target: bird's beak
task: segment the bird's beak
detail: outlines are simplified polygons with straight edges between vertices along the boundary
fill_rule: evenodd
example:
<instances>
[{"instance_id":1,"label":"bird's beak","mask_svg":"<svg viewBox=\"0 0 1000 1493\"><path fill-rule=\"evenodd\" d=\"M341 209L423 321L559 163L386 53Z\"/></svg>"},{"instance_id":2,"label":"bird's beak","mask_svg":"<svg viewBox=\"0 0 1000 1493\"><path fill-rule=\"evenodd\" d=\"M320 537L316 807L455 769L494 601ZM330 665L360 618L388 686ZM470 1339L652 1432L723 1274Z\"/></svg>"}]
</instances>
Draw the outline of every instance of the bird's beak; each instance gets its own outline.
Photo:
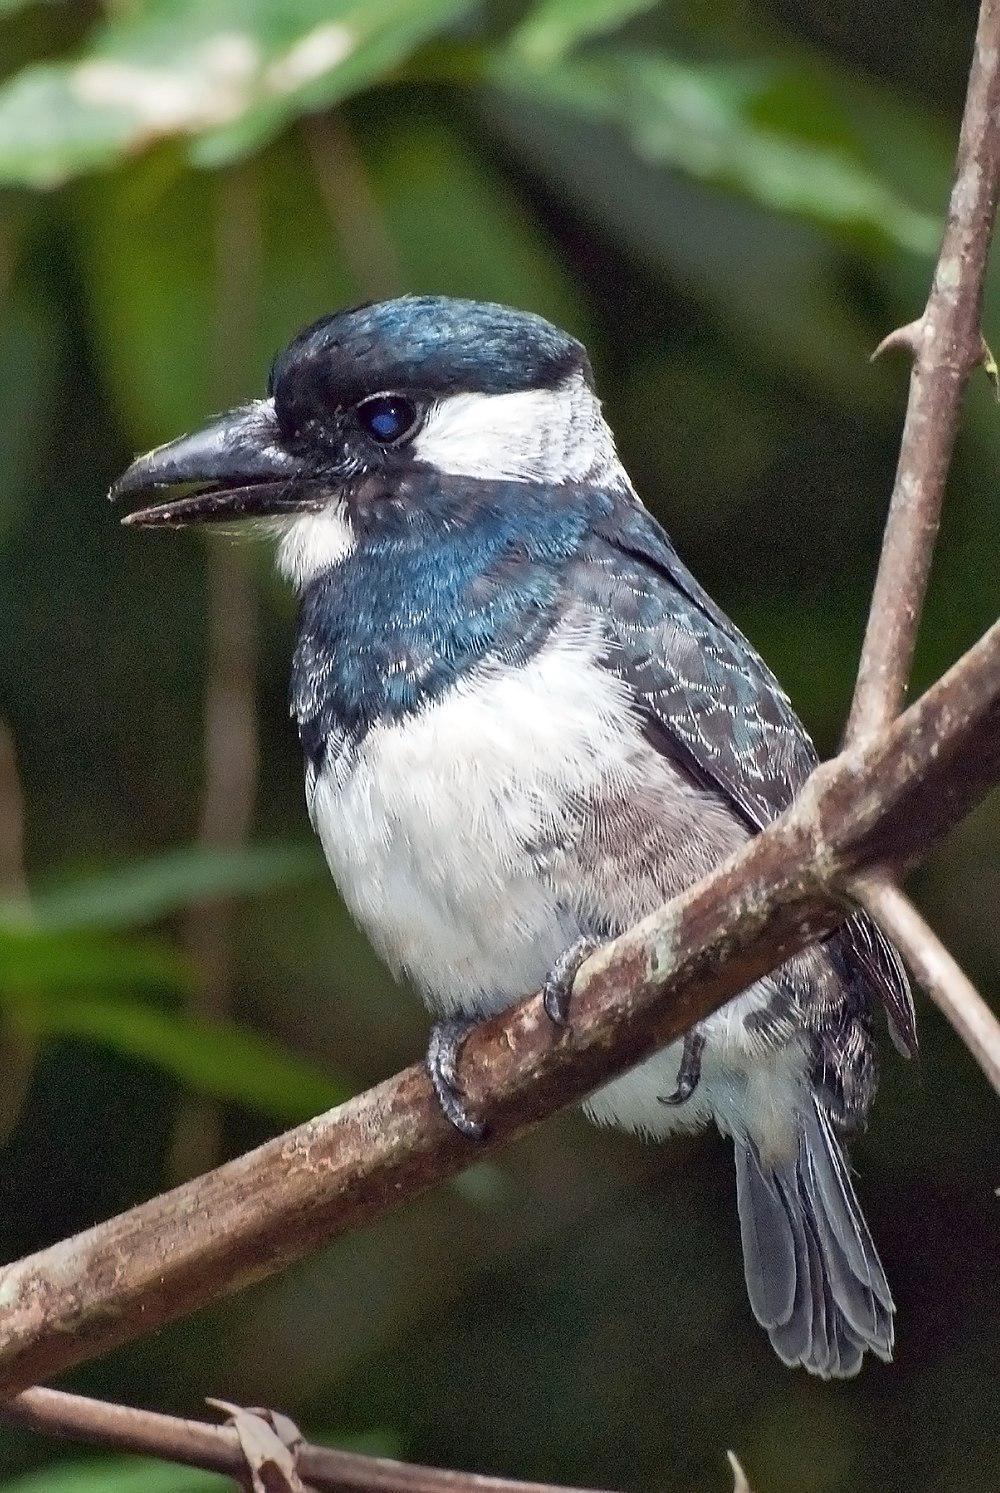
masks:
<instances>
[{"instance_id":1,"label":"bird's beak","mask_svg":"<svg viewBox=\"0 0 1000 1493\"><path fill-rule=\"evenodd\" d=\"M297 512L322 508L323 499L301 461L282 447L272 401L259 401L219 416L201 430L154 449L133 462L109 491L110 500L133 498L162 489L195 485L195 489L166 501L128 513L121 519L124 524L150 526L179 526Z\"/></svg>"}]
</instances>

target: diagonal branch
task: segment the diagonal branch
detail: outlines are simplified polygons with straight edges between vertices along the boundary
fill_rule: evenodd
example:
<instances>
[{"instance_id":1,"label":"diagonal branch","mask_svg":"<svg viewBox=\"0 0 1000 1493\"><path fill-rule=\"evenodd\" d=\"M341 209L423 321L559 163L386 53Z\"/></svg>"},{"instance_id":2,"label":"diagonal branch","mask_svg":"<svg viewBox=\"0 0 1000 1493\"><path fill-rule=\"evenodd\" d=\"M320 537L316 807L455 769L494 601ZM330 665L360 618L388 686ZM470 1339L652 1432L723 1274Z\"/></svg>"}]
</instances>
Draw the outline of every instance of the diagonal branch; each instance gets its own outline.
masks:
<instances>
[{"instance_id":1,"label":"diagonal branch","mask_svg":"<svg viewBox=\"0 0 1000 1493\"><path fill-rule=\"evenodd\" d=\"M921 317L887 335L872 357L894 348L910 351L914 361L899 459L846 738L850 743L887 724L903 708L965 388L973 369L992 360L981 330L983 288L1000 185L1000 0L982 0L960 137L949 215L930 295ZM911 903L882 872L854 889L886 933L898 943L912 970L969 1047L995 1087L1000 1087L1000 1023Z\"/></svg>"},{"instance_id":2,"label":"diagonal branch","mask_svg":"<svg viewBox=\"0 0 1000 1493\"><path fill-rule=\"evenodd\" d=\"M906 347L915 357L894 487L846 738L849 743L883 727L898 713L904 703L964 393L971 372L985 360L981 324L983 288L1000 186L1000 0L982 0L946 229L927 306L918 320L886 337L874 355L892 347Z\"/></svg>"},{"instance_id":3,"label":"diagonal branch","mask_svg":"<svg viewBox=\"0 0 1000 1493\"><path fill-rule=\"evenodd\" d=\"M861 882L856 888L860 900L897 946L917 978L956 1030L996 1090L1000 1094L1000 1023L956 961L906 896L890 883L878 880L867 884Z\"/></svg>"},{"instance_id":4,"label":"diagonal branch","mask_svg":"<svg viewBox=\"0 0 1000 1493\"><path fill-rule=\"evenodd\" d=\"M576 980L569 1027L554 1031L537 996L520 1002L472 1034L462 1058L468 1100L489 1122L488 1147L504 1143L672 1041L798 949L834 928L846 915L846 887L853 878L877 865L906 863L922 853L1000 778L1000 622L886 732L862 742L815 771L790 811L716 871L587 961ZM414 1067L327 1114L173 1191L0 1271L5 1330L0 1345L0 1392L8 1394L157 1328L274 1271L306 1252L394 1207L484 1154L444 1121L423 1068Z\"/></svg>"},{"instance_id":5,"label":"diagonal branch","mask_svg":"<svg viewBox=\"0 0 1000 1493\"><path fill-rule=\"evenodd\" d=\"M230 1425L220 1426L96 1400L39 1387L26 1391L0 1410L1 1419L36 1432L71 1439L80 1439L118 1450L135 1452L243 1479L248 1465L236 1430ZM294 1445L294 1467L308 1486L320 1493L581 1493L585 1490L437 1469L300 1442Z\"/></svg>"}]
</instances>

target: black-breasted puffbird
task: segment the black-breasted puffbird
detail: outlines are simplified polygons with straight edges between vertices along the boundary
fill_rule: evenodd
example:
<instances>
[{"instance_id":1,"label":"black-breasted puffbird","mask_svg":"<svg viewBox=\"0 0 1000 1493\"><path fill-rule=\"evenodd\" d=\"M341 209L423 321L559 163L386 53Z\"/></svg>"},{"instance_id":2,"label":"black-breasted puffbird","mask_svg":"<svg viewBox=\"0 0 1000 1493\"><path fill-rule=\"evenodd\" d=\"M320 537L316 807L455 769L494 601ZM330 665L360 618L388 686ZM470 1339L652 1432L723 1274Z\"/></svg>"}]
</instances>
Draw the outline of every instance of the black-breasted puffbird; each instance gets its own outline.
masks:
<instances>
[{"instance_id":1,"label":"black-breasted puffbird","mask_svg":"<svg viewBox=\"0 0 1000 1493\"><path fill-rule=\"evenodd\" d=\"M786 809L818 759L781 686L750 644L698 584L634 491L604 419L585 347L538 316L495 305L411 296L339 312L305 329L274 362L266 396L136 460L112 490L117 498L192 482L197 487L128 515L126 523L160 525L263 519L278 537L278 566L301 595L290 702L305 755L308 810L343 898L391 969L415 983L436 1015L427 1065L446 1115L469 1135L480 1129L463 1105L455 1062L469 1022L543 986L549 1014L561 1020L575 971L588 949L620 933L702 875ZM840 1136L863 1120L876 1088L874 1018L880 1006L902 1051L916 1050L912 997L897 955L873 924L858 912L837 933L799 954L673 1044L597 1091L585 1105L590 1117L656 1138L714 1123L733 1140L745 1268L751 1307L782 1359L825 1377L854 1375L866 1350L891 1357L894 1303L852 1183Z\"/></svg>"}]
</instances>

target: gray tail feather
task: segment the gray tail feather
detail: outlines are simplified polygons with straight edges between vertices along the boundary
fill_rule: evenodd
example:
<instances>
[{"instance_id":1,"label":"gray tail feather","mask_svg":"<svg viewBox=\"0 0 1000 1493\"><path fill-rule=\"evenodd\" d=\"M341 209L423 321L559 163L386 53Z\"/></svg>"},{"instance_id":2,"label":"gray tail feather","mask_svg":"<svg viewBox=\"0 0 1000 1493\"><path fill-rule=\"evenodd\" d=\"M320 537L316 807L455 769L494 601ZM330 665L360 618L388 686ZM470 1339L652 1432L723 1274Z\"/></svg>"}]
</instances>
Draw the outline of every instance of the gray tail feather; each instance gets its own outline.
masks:
<instances>
[{"instance_id":1,"label":"gray tail feather","mask_svg":"<svg viewBox=\"0 0 1000 1493\"><path fill-rule=\"evenodd\" d=\"M866 1349L888 1362L892 1354L894 1305L886 1278L854 1191L844 1154L827 1116L814 1100L804 1114L797 1157L775 1168L765 1164L751 1139L736 1139L737 1192L748 1294L755 1317L766 1328L778 1356L789 1366L800 1365L823 1378L850 1377L858 1372Z\"/></svg>"}]
</instances>

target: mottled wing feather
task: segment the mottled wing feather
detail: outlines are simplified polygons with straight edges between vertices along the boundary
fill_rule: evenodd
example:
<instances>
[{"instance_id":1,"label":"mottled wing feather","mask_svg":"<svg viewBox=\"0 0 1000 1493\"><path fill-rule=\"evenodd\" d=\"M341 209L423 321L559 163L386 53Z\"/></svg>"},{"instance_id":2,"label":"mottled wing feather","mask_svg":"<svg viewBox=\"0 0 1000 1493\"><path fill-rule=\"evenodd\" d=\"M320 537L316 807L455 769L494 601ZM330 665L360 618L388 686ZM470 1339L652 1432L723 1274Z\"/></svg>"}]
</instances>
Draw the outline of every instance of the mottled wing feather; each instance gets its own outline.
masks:
<instances>
[{"instance_id":1,"label":"mottled wing feather","mask_svg":"<svg viewBox=\"0 0 1000 1493\"><path fill-rule=\"evenodd\" d=\"M758 830L782 813L818 762L816 752L779 683L733 622L715 605L680 560L663 531L643 508L631 506L603 531L611 571L621 571L635 600L615 609L615 621L622 633L617 663L629 669L640 695L699 772L708 775L752 830Z\"/></svg>"},{"instance_id":2,"label":"mottled wing feather","mask_svg":"<svg viewBox=\"0 0 1000 1493\"><path fill-rule=\"evenodd\" d=\"M728 617L711 600L681 561L656 521L639 505L623 504L607 523L597 528L597 550L589 557L596 583L614 594L603 597L616 627L608 663L626 676L649 711L648 735L658 748L671 756L698 785L715 787L755 833L783 813L818 761L816 751L774 675ZM825 945L850 980L861 975L883 1003L894 1042L907 1055L916 1053L915 1015L907 978L895 950L866 915L858 912Z\"/></svg>"}]
</instances>

